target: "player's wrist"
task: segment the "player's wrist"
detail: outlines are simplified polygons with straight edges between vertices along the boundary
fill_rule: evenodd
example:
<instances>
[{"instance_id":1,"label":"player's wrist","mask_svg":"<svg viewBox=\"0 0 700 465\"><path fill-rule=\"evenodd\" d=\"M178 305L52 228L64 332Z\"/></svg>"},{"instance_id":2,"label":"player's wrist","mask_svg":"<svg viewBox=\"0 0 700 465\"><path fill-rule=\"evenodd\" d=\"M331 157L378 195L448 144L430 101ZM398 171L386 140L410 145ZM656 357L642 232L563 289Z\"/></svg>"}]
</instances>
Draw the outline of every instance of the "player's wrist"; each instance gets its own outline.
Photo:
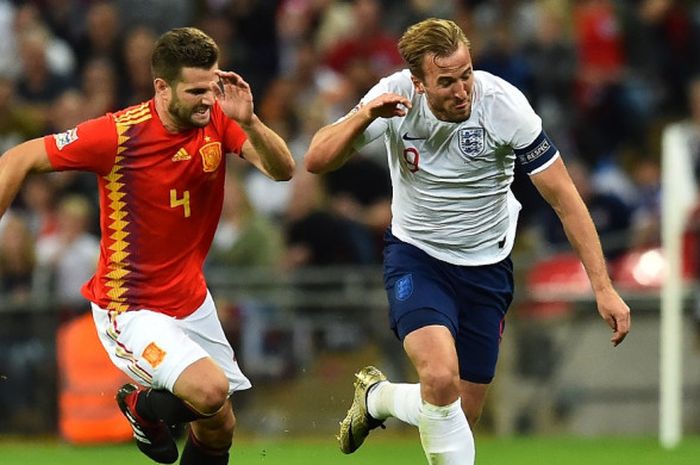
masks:
<instances>
[{"instance_id":1,"label":"player's wrist","mask_svg":"<svg viewBox=\"0 0 700 465\"><path fill-rule=\"evenodd\" d=\"M256 125L260 124L261 122L260 120L254 112L249 119L245 121L238 121L238 123L244 131L249 131L254 129Z\"/></svg>"}]
</instances>

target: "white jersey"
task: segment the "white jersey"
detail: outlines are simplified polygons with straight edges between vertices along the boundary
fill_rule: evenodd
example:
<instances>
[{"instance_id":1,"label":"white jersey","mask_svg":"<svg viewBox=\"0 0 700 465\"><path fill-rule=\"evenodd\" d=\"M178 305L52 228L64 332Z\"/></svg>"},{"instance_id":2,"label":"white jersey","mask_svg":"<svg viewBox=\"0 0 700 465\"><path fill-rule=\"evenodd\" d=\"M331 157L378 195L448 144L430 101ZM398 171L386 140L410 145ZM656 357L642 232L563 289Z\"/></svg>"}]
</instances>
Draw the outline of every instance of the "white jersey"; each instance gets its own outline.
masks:
<instances>
[{"instance_id":1,"label":"white jersey","mask_svg":"<svg viewBox=\"0 0 700 465\"><path fill-rule=\"evenodd\" d=\"M468 120L459 123L445 122L437 119L429 108L425 95L416 92L407 69L382 79L366 94L359 106L384 93L390 92L405 96L412 101L412 108L405 117L378 118L353 142L356 150L383 135L386 146L393 188L392 209L392 232L398 238L417 247L436 258L452 264L474 266L497 263L507 257L512 249L518 216L521 206L510 190L516 159L530 175L545 169L558 157L558 151L543 132L541 120L520 91L504 80L486 72L475 70L471 114Z\"/></svg>"}]
</instances>

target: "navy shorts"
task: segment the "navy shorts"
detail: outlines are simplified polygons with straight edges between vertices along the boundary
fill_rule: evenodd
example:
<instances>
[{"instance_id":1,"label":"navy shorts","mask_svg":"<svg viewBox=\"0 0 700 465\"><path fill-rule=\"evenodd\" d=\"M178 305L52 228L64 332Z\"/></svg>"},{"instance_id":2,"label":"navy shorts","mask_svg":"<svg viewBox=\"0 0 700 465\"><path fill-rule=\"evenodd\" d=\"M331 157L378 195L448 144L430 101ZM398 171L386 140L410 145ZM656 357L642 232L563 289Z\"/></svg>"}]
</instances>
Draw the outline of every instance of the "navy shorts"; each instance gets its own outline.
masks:
<instances>
[{"instance_id":1,"label":"navy shorts","mask_svg":"<svg viewBox=\"0 0 700 465\"><path fill-rule=\"evenodd\" d=\"M384 281L390 307L389 317L392 330L402 342L406 335L415 330L430 325L441 325L448 328L455 339L461 379L476 383L490 384L494 376L501 337L504 329L506 312L512 300L514 289L512 263L509 257L496 264L480 266L460 266L447 263L430 256L418 248L399 240L388 230L385 236L384 263Z\"/></svg>"}]
</instances>

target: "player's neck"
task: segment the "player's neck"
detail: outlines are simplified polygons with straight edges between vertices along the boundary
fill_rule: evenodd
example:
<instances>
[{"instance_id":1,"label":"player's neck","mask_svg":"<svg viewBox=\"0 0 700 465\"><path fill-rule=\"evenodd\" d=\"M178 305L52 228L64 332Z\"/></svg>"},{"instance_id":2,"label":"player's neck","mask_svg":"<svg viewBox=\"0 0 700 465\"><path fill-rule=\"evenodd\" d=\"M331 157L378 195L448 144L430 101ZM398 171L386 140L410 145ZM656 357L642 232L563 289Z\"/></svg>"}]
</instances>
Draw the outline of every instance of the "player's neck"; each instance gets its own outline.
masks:
<instances>
[{"instance_id":1,"label":"player's neck","mask_svg":"<svg viewBox=\"0 0 700 465\"><path fill-rule=\"evenodd\" d=\"M170 113L165 102L156 95L154 98L156 112L162 124L168 133L177 133L183 130L174 120L170 114Z\"/></svg>"}]
</instances>

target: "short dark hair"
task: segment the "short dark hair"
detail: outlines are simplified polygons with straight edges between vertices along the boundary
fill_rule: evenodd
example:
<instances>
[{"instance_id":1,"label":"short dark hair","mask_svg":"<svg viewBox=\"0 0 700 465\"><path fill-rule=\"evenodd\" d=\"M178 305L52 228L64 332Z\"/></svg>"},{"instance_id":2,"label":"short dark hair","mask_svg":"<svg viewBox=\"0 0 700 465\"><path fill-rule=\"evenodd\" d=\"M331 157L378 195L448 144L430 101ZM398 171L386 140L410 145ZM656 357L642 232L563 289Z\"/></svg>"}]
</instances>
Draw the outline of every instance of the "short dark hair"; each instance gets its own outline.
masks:
<instances>
[{"instance_id":1,"label":"short dark hair","mask_svg":"<svg viewBox=\"0 0 700 465\"><path fill-rule=\"evenodd\" d=\"M172 29L162 35L155 44L151 59L151 71L154 79L161 78L171 85L180 79L182 67L191 67L205 69L210 69L218 61L219 49L214 40L199 29L190 27Z\"/></svg>"}]
</instances>

